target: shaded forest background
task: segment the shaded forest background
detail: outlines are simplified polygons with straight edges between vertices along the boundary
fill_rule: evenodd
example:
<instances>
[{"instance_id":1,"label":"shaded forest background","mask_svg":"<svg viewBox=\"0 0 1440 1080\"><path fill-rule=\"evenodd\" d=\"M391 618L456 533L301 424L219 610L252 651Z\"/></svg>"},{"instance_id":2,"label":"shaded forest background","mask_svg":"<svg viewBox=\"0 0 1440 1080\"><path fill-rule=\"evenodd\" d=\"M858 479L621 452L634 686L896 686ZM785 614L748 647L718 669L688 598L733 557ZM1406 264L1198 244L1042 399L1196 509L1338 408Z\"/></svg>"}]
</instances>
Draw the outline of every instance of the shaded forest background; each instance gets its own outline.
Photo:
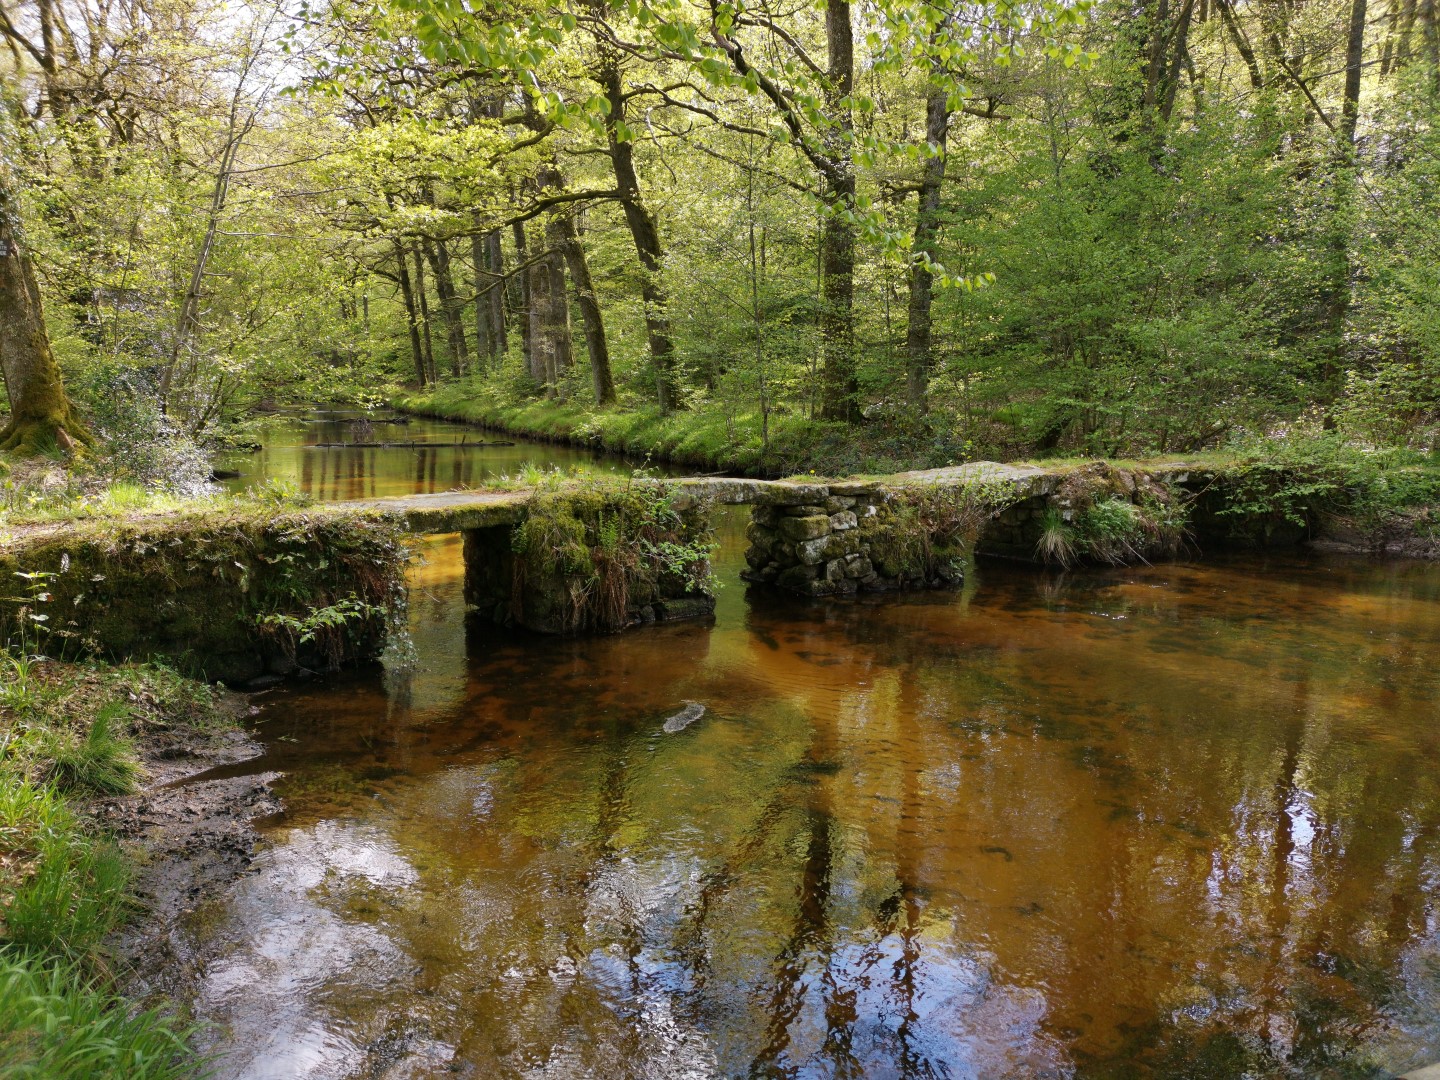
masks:
<instances>
[{"instance_id":1,"label":"shaded forest background","mask_svg":"<svg viewBox=\"0 0 1440 1080\"><path fill-rule=\"evenodd\" d=\"M334 0L296 7L187 0L1 0L0 194L31 253L56 356L71 394L92 427L139 457L212 442L259 408L296 401L380 401L402 385L507 407L540 398L606 410L676 414L739 446L817 430L887 445L892 459L935 465L971 457L1194 452L1297 434L1429 454L1440 426L1440 26L1435 0L1157 0L1087 6L852 3L468 5L455 0Z\"/></svg>"}]
</instances>

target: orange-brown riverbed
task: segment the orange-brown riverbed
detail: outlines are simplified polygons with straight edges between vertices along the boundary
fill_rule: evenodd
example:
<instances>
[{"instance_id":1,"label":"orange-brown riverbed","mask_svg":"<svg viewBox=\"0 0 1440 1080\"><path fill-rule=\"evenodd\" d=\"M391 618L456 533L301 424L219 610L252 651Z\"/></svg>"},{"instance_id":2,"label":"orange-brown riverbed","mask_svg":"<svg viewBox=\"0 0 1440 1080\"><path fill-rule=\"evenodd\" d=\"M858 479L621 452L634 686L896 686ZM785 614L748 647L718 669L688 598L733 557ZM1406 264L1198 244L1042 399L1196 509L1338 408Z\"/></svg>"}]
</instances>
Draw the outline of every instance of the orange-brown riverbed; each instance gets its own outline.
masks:
<instances>
[{"instance_id":1,"label":"orange-brown riverbed","mask_svg":"<svg viewBox=\"0 0 1440 1080\"><path fill-rule=\"evenodd\" d=\"M814 603L747 590L739 581L744 510L724 514L717 619L568 641L510 634L464 620L457 540L436 538L415 575L411 622L420 665L412 672L359 673L267 694L257 733L268 752L242 769L278 772L286 813L268 822L254 872L203 905L178 936L198 964L188 991L225 1077L1080 1077L1385 1076L1440 1058L1440 566L1333 558L1239 555L1177 565L1060 573L982 561L963 591ZM706 715L677 734L661 726L690 700Z\"/></svg>"}]
</instances>

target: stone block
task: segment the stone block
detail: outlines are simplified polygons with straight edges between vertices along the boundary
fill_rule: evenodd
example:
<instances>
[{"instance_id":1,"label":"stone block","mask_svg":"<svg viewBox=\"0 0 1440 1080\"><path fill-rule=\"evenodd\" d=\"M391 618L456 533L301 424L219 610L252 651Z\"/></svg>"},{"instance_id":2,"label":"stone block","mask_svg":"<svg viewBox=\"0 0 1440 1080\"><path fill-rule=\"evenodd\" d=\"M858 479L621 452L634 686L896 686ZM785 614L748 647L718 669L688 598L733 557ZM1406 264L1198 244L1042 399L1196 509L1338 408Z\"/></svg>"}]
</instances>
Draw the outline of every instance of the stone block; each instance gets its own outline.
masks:
<instances>
[{"instance_id":1,"label":"stone block","mask_svg":"<svg viewBox=\"0 0 1440 1080\"><path fill-rule=\"evenodd\" d=\"M856 497L832 495L824 501L824 509L827 513L834 514L844 510L848 510L854 507L857 501Z\"/></svg>"},{"instance_id":2,"label":"stone block","mask_svg":"<svg viewBox=\"0 0 1440 1080\"><path fill-rule=\"evenodd\" d=\"M752 524L767 528L773 528L780 515L778 506L763 505L752 508Z\"/></svg>"},{"instance_id":3,"label":"stone block","mask_svg":"<svg viewBox=\"0 0 1440 1080\"><path fill-rule=\"evenodd\" d=\"M830 531L830 518L822 513L800 517L786 517L779 522L779 530L782 536L794 541L810 540L827 535Z\"/></svg>"},{"instance_id":4,"label":"stone block","mask_svg":"<svg viewBox=\"0 0 1440 1080\"><path fill-rule=\"evenodd\" d=\"M846 576L846 569L844 559L834 559L827 563L825 569L825 574L826 580L833 584L838 584L844 580Z\"/></svg>"},{"instance_id":5,"label":"stone block","mask_svg":"<svg viewBox=\"0 0 1440 1080\"><path fill-rule=\"evenodd\" d=\"M804 517L827 514L827 510L824 505L810 504L788 505L781 508L785 517Z\"/></svg>"},{"instance_id":6,"label":"stone block","mask_svg":"<svg viewBox=\"0 0 1440 1080\"><path fill-rule=\"evenodd\" d=\"M813 566L822 563L825 559L830 537L821 537L816 539L797 543L795 547L795 557L802 565Z\"/></svg>"},{"instance_id":7,"label":"stone block","mask_svg":"<svg viewBox=\"0 0 1440 1080\"><path fill-rule=\"evenodd\" d=\"M839 481L828 484L829 494L833 496L852 497L859 497L872 496L880 492L880 485L872 481Z\"/></svg>"},{"instance_id":8,"label":"stone block","mask_svg":"<svg viewBox=\"0 0 1440 1080\"><path fill-rule=\"evenodd\" d=\"M845 510L832 514L829 519L831 530L842 531L856 528L858 521L855 513L849 510Z\"/></svg>"},{"instance_id":9,"label":"stone block","mask_svg":"<svg viewBox=\"0 0 1440 1080\"><path fill-rule=\"evenodd\" d=\"M847 577L854 579L864 579L873 575L873 565L869 559L862 555L856 554L847 557L845 561L845 572Z\"/></svg>"},{"instance_id":10,"label":"stone block","mask_svg":"<svg viewBox=\"0 0 1440 1080\"><path fill-rule=\"evenodd\" d=\"M655 604L653 610L657 621L672 621L707 616L713 613L715 606L715 598L706 596L685 596L687 597L667 598Z\"/></svg>"},{"instance_id":11,"label":"stone block","mask_svg":"<svg viewBox=\"0 0 1440 1080\"><path fill-rule=\"evenodd\" d=\"M778 587L808 592L810 584L815 581L818 573L818 566L812 566L800 565L787 568L778 574L775 579L775 583Z\"/></svg>"}]
</instances>

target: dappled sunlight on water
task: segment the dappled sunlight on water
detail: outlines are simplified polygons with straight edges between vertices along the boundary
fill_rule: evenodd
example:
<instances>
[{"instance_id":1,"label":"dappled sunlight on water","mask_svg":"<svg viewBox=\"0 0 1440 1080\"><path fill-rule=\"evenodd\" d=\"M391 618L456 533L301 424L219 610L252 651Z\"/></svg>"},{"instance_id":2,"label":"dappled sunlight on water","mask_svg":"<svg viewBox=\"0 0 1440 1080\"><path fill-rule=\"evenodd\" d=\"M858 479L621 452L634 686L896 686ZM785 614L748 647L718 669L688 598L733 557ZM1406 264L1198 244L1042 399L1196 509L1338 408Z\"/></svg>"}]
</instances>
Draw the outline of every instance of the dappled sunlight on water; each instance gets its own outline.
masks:
<instances>
[{"instance_id":1,"label":"dappled sunlight on water","mask_svg":"<svg viewBox=\"0 0 1440 1080\"><path fill-rule=\"evenodd\" d=\"M984 562L962 592L817 603L747 593L737 582L742 515L727 515L715 624L678 624L571 642L503 633L462 618L458 542L434 539L416 576L412 623L421 667L409 674L358 674L271 695L259 733L269 752L246 769L283 771L284 816L267 823L257 873L211 904L189 933L216 949L197 983L196 1015L215 1024L223 1077L708 1077L1369 1076L1440 1059L1440 913L1436 913L1440 570L1430 566L1260 557L1061 575ZM705 717L676 735L660 727L688 699L705 704Z\"/></svg>"}]
</instances>

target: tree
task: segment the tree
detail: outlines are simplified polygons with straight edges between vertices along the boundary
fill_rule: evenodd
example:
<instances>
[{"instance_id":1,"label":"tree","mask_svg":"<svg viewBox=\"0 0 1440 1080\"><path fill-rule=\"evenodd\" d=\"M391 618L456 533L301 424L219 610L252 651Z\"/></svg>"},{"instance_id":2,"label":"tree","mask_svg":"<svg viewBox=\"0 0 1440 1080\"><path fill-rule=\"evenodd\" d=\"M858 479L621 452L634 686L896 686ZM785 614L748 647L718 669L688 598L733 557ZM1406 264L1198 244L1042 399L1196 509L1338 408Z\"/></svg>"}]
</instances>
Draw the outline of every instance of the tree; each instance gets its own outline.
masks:
<instances>
[{"instance_id":1,"label":"tree","mask_svg":"<svg viewBox=\"0 0 1440 1080\"><path fill-rule=\"evenodd\" d=\"M0 363L10 404L10 419L0 435L0 450L26 455L39 453L53 443L65 448L76 443L89 444L92 438L70 402L50 346L38 283L25 244L19 209L5 165L0 162Z\"/></svg>"}]
</instances>

